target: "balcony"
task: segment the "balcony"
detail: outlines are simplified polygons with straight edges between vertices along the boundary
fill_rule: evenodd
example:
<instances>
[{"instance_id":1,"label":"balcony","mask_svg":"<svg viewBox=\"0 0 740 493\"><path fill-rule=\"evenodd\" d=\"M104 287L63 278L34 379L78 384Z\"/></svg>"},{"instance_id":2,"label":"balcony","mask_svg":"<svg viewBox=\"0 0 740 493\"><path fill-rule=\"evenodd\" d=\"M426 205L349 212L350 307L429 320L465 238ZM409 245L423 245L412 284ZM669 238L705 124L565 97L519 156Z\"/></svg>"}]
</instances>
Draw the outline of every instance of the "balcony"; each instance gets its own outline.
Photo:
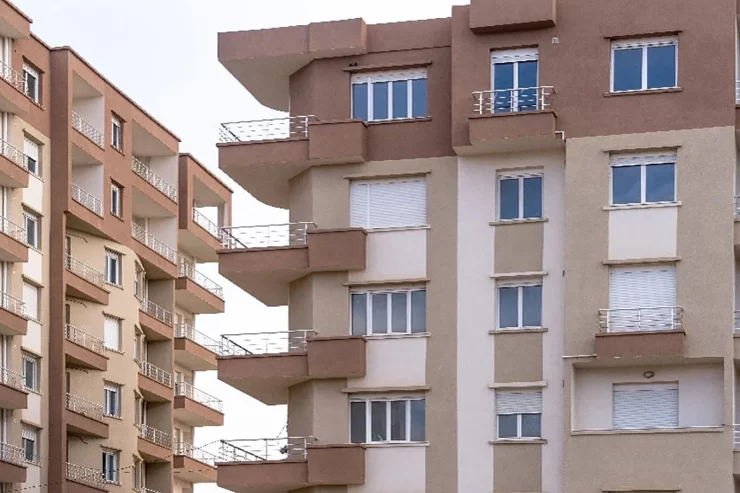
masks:
<instances>
[{"instance_id":1,"label":"balcony","mask_svg":"<svg viewBox=\"0 0 740 493\"><path fill-rule=\"evenodd\" d=\"M222 228L217 224L211 220L196 208L192 208L189 220L187 216L180 216L179 244L182 250L190 253L197 258L204 262L214 262L218 260L217 252L222 246Z\"/></svg>"},{"instance_id":2,"label":"balcony","mask_svg":"<svg viewBox=\"0 0 740 493\"><path fill-rule=\"evenodd\" d=\"M107 305L109 300L109 291L105 289L104 274L68 254L67 253L65 266L66 270L73 275L66 275L65 279L67 294L72 296L96 303Z\"/></svg>"},{"instance_id":3,"label":"balcony","mask_svg":"<svg viewBox=\"0 0 740 493\"><path fill-rule=\"evenodd\" d=\"M138 450L144 460L148 462L170 462L172 455L172 440L170 434L158 429L152 427L142 423L139 427L140 431L138 439Z\"/></svg>"},{"instance_id":4,"label":"balcony","mask_svg":"<svg viewBox=\"0 0 740 493\"><path fill-rule=\"evenodd\" d=\"M66 491L69 493L94 493L108 490L107 484L104 479L103 474L100 470L93 469L70 463L66 463L66 472L67 486Z\"/></svg>"},{"instance_id":5,"label":"balcony","mask_svg":"<svg viewBox=\"0 0 740 493\"><path fill-rule=\"evenodd\" d=\"M625 309L605 309L599 310L599 321L601 332L596 335L596 353L598 358L665 357L681 357L684 353L684 344L685 332L683 328L683 308L675 306L669 307L660 307Z\"/></svg>"},{"instance_id":6,"label":"balcony","mask_svg":"<svg viewBox=\"0 0 740 493\"><path fill-rule=\"evenodd\" d=\"M221 342L214 339L194 329L194 327L186 323L179 323L175 329L175 339L174 343L175 353L175 362L180 365L192 370L198 371L217 370L217 357L221 352Z\"/></svg>"},{"instance_id":7,"label":"balcony","mask_svg":"<svg viewBox=\"0 0 740 493\"><path fill-rule=\"evenodd\" d=\"M563 139L556 134L556 115L553 110L552 99L555 90L549 85L535 88L488 91L476 91L472 93L472 114L469 118L469 136L470 146L460 147L456 149L461 154L466 155L546 149L564 147Z\"/></svg>"},{"instance_id":8,"label":"balcony","mask_svg":"<svg viewBox=\"0 0 740 493\"><path fill-rule=\"evenodd\" d=\"M132 223L131 235L137 241L133 246L134 251L139 255L148 273L151 271L156 274L156 277L175 278L177 274L177 269L178 255L176 250L169 246L136 223ZM146 247L141 249L138 245Z\"/></svg>"},{"instance_id":9,"label":"balcony","mask_svg":"<svg viewBox=\"0 0 740 493\"><path fill-rule=\"evenodd\" d=\"M172 312L149 300L141 300L139 316L139 322L144 333L149 340L153 341L168 340L173 338L173 329Z\"/></svg>"},{"instance_id":10,"label":"balcony","mask_svg":"<svg viewBox=\"0 0 740 493\"><path fill-rule=\"evenodd\" d=\"M4 483L24 483L26 480L26 468L23 461L23 448L0 441L0 477Z\"/></svg>"},{"instance_id":11,"label":"balcony","mask_svg":"<svg viewBox=\"0 0 740 493\"><path fill-rule=\"evenodd\" d=\"M69 324L65 324L65 339L64 346L66 363L91 370L106 371L107 367L108 358L105 353L104 341L81 330Z\"/></svg>"},{"instance_id":12,"label":"balcony","mask_svg":"<svg viewBox=\"0 0 740 493\"><path fill-rule=\"evenodd\" d=\"M286 491L315 486L337 486L362 485L365 481L365 449L360 445L313 445L314 438L290 437L289 438L246 440L229 440L221 442L221 462L217 463L218 486L238 493L253 493L273 491Z\"/></svg>"},{"instance_id":13,"label":"balcony","mask_svg":"<svg viewBox=\"0 0 740 493\"><path fill-rule=\"evenodd\" d=\"M363 338L353 336L326 338L316 337L314 332L309 330L261 333L223 336L222 355L218 359L218 379L268 405L287 404L289 387L313 379L351 378L364 376L366 372L366 343Z\"/></svg>"},{"instance_id":14,"label":"balcony","mask_svg":"<svg viewBox=\"0 0 740 493\"><path fill-rule=\"evenodd\" d=\"M556 0L471 0L469 12L470 29L476 33L484 33L501 32L518 30L547 28L555 26L556 14Z\"/></svg>"},{"instance_id":15,"label":"balcony","mask_svg":"<svg viewBox=\"0 0 740 493\"><path fill-rule=\"evenodd\" d=\"M359 120L349 120L320 122L314 115L263 120L223 123L220 128L219 159L219 168L227 174L259 201L275 207L289 208L289 180L312 166L336 164L364 163L367 159L367 125Z\"/></svg>"},{"instance_id":16,"label":"balcony","mask_svg":"<svg viewBox=\"0 0 740 493\"><path fill-rule=\"evenodd\" d=\"M204 426L222 426L224 421L223 409L223 405L222 401L214 397L186 382L176 382L175 387L174 412L176 420L183 422L191 426L197 427Z\"/></svg>"},{"instance_id":17,"label":"balcony","mask_svg":"<svg viewBox=\"0 0 740 493\"><path fill-rule=\"evenodd\" d=\"M73 436L98 438L107 439L109 436L109 426L104 420L104 409L102 405L87 400L67 392L66 397L66 403L65 420L68 434Z\"/></svg>"},{"instance_id":18,"label":"balcony","mask_svg":"<svg viewBox=\"0 0 740 493\"><path fill-rule=\"evenodd\" d=\"M29 174L26 155L8 142L0 139L0 186L11 188L24 188L28 187L29 181Z\"/></svg>"},{"instance_id":19,"label":"balcony","mask_svg":"<svg viewBox=\"0 0 740 493\"><path fill-rule=\"evenodd\" d=\"M77 203L83 206L84 208L102 218L104 214L103 201L73 182L71 185L72 200Z\"/></svg>"},{"instance_id":20,"label":"balcony","mask_svg":"<svg viewBox=\"0 0 740 493\"><path fill-rule=\"evenodd\" d=\"M175 446L173 461L174 477L191 483L215 483L217 479L216 463L218 462L219 457L187 443L180 443Z\"/></svg>"},{"instance_id":21,"label":"balcony","mask_svg":"<svg viewBox=\"0 0 740 493\"><path fill-rule=\"evenodd\" d=\"M139 371L138 386L142 395L147 401L156 402L168 402L173 400L172 374L146 361L138 362L139 366Z\"/></svg>"},{"instance_id":22,"label":"balcony","mask_svg":"<svg viewBox=\"0 0 740 493\"><path fill-rule=\"evenodd\" d=\"M0 247L0 261L7 262L28 262L28 252L29 246L27 242L27 234L25 229L17 225L4 217L0 217Z\"/></svg>"},{"instance_id":23,"label":"balcony","mask_svg":"<svg viewBox=\"0 0 740 493\"><path fill-rule=\"evenodd\" d=\"M91 142L100 148L104 149L105 140L103 132L102 132L96 128L76 112L72 111L71 116L71 127L74 129Z\"/></svg>"},{"instance_id":24,"label":"balcony","mask_svg":"<svg viewBox=\"0 0 740 493\"><path fill-rule=\"evenodd\" d=\"M197 270L194 265L181 261L179 267L179 274L175 284L177 303L192 313L197 314L208 314L223 313L225 308L224 296L222 287Z\"/></svg>"},{"instance_id":25,"label":"balcony","mask_svg":"<svg viewBox=\"0 0 740 493\"><path fill-rule=\"evenodd\" d=\"M132 159L132 171L152 187L158 191L173 202L177 203L178 197L177 188L166 181L141 161L134 156Z\"/></svg>"},{"instance_id":26,"label":"balcony","mask_svg":"<svg viewBox=\"0 0 740 493\"><path fill-rule=\"evenodd\" d=\"M0 368L0 408L5 409L26 409L28 392L24 388L22 375L5 368Z\"/></svg>"},{"instance_id":27,"label":"balcony","mask_svg":"<svg viewBox=\"0 0 740 493\"><path fill-rule=\"evenodd\" d=\"M0 111L15 114L20 114L23 118L34 104L26 94L26 84L23 74L17 71L5 63L0 62L0 86L3 90L0 90Z\"/></svg>"},{"instance_id":28,"label":"balcony","mask_svg":"<svg viewBox=\"0 0 740 493\"><path fill-rule=\"evenodd\" d=\"M290 283L314 272L336 272L362 270L366 267L366 232L358 228L336 229L317 229L313 223L302 222L285 224L224 228L224 248L219 253L219 273L269 307L287 304Z\"/></svg>"},{"instance_id":29,"label":"balcony","mask_svg":"<svg viewBox=\"0 0 740 493\"><path fill-rule=\"evenodd\" d=\"M6 293L0 292L0 334L12 336L17 336L26 335L27 331L27 319L25 309L25 304L20 300Z\"/></svg>"}]
</instances>

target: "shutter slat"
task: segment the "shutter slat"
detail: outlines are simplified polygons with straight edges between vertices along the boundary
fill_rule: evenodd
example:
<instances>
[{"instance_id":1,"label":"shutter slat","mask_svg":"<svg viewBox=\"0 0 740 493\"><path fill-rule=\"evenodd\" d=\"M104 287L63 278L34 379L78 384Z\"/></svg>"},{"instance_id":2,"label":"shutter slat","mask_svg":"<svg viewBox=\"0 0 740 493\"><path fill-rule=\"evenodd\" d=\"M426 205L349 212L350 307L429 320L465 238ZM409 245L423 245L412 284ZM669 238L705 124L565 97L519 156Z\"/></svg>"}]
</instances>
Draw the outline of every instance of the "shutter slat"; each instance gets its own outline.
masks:
<instances>
[{"instance_id":1,"label":"shutter slat","mask_svg":"<svg viewBox=\"0 0 740 493\"><path fill-rule=\"evenodd\" d=\"M615 385L613 391L614 421L614 428L621 429L670 428L679 426L678 405L678 390L677 386L670 387L665 385L655 386L649 384L641 386L635 385L623 386Z\"/></svg>"},{"instance_id":2,"label":"shutter slat","mask_svg":"<svg viewBox=\"0 0 740 493\"><path fill-rule=\"evenodd\" d=\"M351 199L350 201L351 217L350 219L352 227L368 227L368 202L369 184L365 183L352 183L350 190Z\"/></svg>"},{"instance_id":3,"label":"shutter slat","mask_svg":"<svg viewBox=\"0 0 740 493\"><path fill-rule=\"evenodd\" d=\"M384 228L422 226L426 224L426 179L411 179L409 180L383 181L352 183L351 188L351 224L356 227L377 228Z\"/></svg>"},{"instance_id":4,"label":"shutter slat","mask_svg":"<svg viewBox=\"0 0 740 493\"><path fill-rule=\"evenodd\" d=\"M643 267L638 269L632 268L614 268L610 270L610 309L626 309L660 307L672 307L676 305L676 290L675 267Z\"/></svg>"},{"instance_id":5,"label":"shutter slat","mask_svg":"<svg viewBox=\"0 0 740 493\"><path fill-rule=\"evenodd\" d=\"M24 141L24 154L29 157L33 159L34 161L38 162L39 158L38 159L39 151L39 145L27 138Z\"/></svg>"},{"instance_id":6,"label":"shutter slat","mask_svg":"<svg viewBox=\"0 0 740 493\"><path fill-rule=\"evenodd\" d=\"M38 319L38 289L37 287L27 283L24 283L23 288L23 301L25 304L26 314L34 319Z\"/></svg>"},{"instance_id":7,"label":"shutter slat","mask_svg":"<svg viewBox=\"0 0 740 493\"><path fill-rule=\"evenodd\" d=\"M542 413L542 393L539 391L527 391L523 392L507 391L496 392L496 414Z\"/></svg>"}]
</instances>

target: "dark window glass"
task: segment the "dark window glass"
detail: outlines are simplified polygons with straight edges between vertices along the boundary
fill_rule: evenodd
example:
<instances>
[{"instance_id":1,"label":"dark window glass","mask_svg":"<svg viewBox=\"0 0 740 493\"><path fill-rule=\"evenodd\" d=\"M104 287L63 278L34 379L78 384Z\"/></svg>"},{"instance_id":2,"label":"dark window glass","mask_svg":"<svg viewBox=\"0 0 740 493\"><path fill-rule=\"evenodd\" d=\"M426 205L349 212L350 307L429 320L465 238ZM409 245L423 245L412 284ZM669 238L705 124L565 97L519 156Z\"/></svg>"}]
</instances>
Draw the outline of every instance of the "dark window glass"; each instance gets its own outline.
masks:
<instances>
[{"instance_id":1,"label":"dark window glass","mask_svg":"<svg viewBox=\"0 0 740 493\"><path fill-rule=\"evenodd\" d=\"M427 99L427 79L415 79L411 81L412 85L412 117L417 118L428 116Z\"/></svg>"},{"instance_id":2,"label":"dark window glass","mask_svg":"<svg viewBox=\"0 0 740 493\"><path fill-rule=\"evenodd\" d=\"M364 443L366 440L366 402L350 402L350 409L351 433L351 443Z\"/></svg>"},{"instance_id":3,"label":"dark window glass","mask_svg":"<svg viewBox=\"0 0 740 493\"><path fill-rule=\"evenodd\" d=\"M542 308L542 286L527 286L522 288L523 306L523 319L522 324L526 327L540 327L542 324L541 318Z\"/></svg>"},{"instance_id":4,"label":"dark window glass","mask_svg":"<svg viewBox=\"0 0 740 493\"><path fill-rule=\"evenodd\" d=\"M612 204L635 204L641 202L641 170L640 166L621 166L612 168Z\"/></svg>"},{"instance_id":5,"label":"dark window glass","mask_svg":"<svg viewBox=\"0 0 740 493\"><path fill-rule=\"evenodd\" d=\"M371 402L371 441L375 442L382 441L387 441L386 416L386 402Z\"/></svg>"},{"instance_id":6,"label":"dark window glass","mask_svg":"<svg viewBox=\"0 0 740 493\"><path fill-rule=\"evenodd\" d=\"M367 295L363 293L359 293L355 294L352 294L351 298L352 308L352 335L366 335L367 327Z\"/></svg>"},{"instance_id":7,"label":"dark window glass","mask_svg":"<svg viewBox=\"0 0 740 493\"><path fill-rule=\"evenodd\" d=\"M658 165L652 165L646 166L645 175L646 173L646 202L670 202L675 200L675 168L674 164L662 164Z\"/></svg>"},{"instance_id":8,"label":"dark window glass","mask_svg":"<svg viewBox=\"0 0 740 493\"><path fill-rule=\"evenodd\" d=\"M373 89L373 120L383 120L389 118L388 112L389 82L383 82L381 83L375 83L372 85Z\"/></svg>"},{"instance_id":9,"label":"dark window glass","mask_svg":"<svg viewBox=\"0 0 740 493\"><path fill-rule=\"evenodd\" d=\"M398 441L406 440L406 409L407 401L391 401L391 440Z\"/></svg>"},{"instance_id":10,"label":"dark window glass","mask_svg":"<svg viewBox=\"0 0 740 493\"><path fill-rule=\"evenodd\" d=\"M31 462L35 462L35 441L25 438L23 438L24 460Z\"/></svg>"},{"instance_id":11,"label":"dark window glass","mask_svg":"<svg viewBox=\"0 0 740 493\"><path fill-rule=\"evenodd\" d=\"M512 111L512 99L513 95L511 91L505 90L514 88L514 63L502 63L500 64L495 64L494 71L494 78L493 85L494 91L492 104L493 112L508 112Z\"/></svg>"},{"instance_id":12,"label":"dark window glass","mask_svg":"<svg viewBox=\"0 0 740 493\"><path fill-rule=\"evenodd\" d=\"M517 107L518 111L532 111L538 109L537 92L536 88L538 85L538 61L529 61L518 63L518 84Z\"/></svg>"},{"instance_id":13,"label":"dark window glass","mask_svg":"<svg viewBox=\"0 0 740 493\"><path fill-rule=\"evenodd\" d=\"M509 219L515 219L519 218L519 179L500 179L500 219L504 220Z\"/></svg>"},{"instance_id":14,"label":"dark window glass","mask_svg":"<svg viewBox=\"0 0 740 493\"><path fill-rule=\"evenodd\" d=\"M426 290L411 291L411 332L414 333L426 332Z\"/></svg>"},{"instance_id":15,"label":"dark window glass","mask_svg":"<svg viewBox=\"0 0 740 493\"><path fill-rule=\"evenodd\" d=\"M387 301L388 297L386 293L381 293L377 294L372 294L372 316L373 320L372 325L372 333L387 333Z\"/></svg>"},{"instance_id":16,"label":"dark window glass","mask_svg":"<svg viewBox=\"0 0 740 493\"><path fill-rule=\"evenodd\" d=\"M517 415L498 415L498 438L517 438Z\"/></svg>"},{"instance_id":17,"label":"dark window glass","mask_svg":"<svg viewBox=\"0 0 740 493\"><path fill-rule=\"evenodd\" d=\"M542 217L542 177L531 177L523 179L523 218L538 218Z\"/></svg>"},{"instance_id":18,"label":"dark window glass","mask_svg":"<svg viewBox=\"0 0 740 493\"><path fill-rule=\"evenodd\" d=\"M408 295L405 292L401 293L391 293L391 321L392 325L391 332L404 333L407 331L407 301Z\"/></svg>"},{"instance_id":19,"label":"dark window glass","mask_svg":"<svg viewBox=\"0 0 740 493\"><path fill-rule=\"evenodd\" d=\"M352 117L355 119L368 120L368 83L363 84L352 84L353 109L353 113Z\"/></svg>"},{"instance_id":20,"label":"dark window glass","mask_svg":"<svg viewBox=\"0 0 740 493\"><path fill-rule=\"evenodd\" d=\"M518 288L514 287L503 287L499 289L499 327L503 328L512 327L518 327Z\"/></svg>"},{"instance_id":21,"label":"dark window glass","mask_svg":"<svg viewBox=\"0 0 740 493\"><path fill-rule=\"evenodd\" d=\"M425 400L410 400L410 441L425 441Z\"/></svg>"},{"instance_id":22,"label":"dark window glass","mask_svg":"<svg viewBox=\"0 0 740 493\"><path fill-rule=\"evenodd\" d=\"M522 437L536 438L541 436L541 414L521 414L522 424Z\"/></svg>"},{"instance_id":23,"label":"dark window glass","mask_svg":"<svg viewBox=\"0 0 740 493\"><path fill-rule=\"evenodd\" d=\"M614 91L638 90L642 89L642 48L636 48L634 49L624 49L614 50L613 85Z\"/></svg>"},{"instance_id":24,"label":"dark window glass","mask_svg":"<svg viewBox=\"0 0 740 493\"><path fill-rule=\"evenodd\" d=\"M647 49L647 79L648 89L676 87L676 45L670 45L664 46L651 47Z\"/></svg>"},{"instance_id":25,"label":"dark window glass","mask_svg":"<svg viewBox=\"0 0 740 493\"><path fill-rule=\"evenodd\" d=\"M393 84L393 118L408 118L408 81L395 81Z\"/></svg>"}]
</instances>

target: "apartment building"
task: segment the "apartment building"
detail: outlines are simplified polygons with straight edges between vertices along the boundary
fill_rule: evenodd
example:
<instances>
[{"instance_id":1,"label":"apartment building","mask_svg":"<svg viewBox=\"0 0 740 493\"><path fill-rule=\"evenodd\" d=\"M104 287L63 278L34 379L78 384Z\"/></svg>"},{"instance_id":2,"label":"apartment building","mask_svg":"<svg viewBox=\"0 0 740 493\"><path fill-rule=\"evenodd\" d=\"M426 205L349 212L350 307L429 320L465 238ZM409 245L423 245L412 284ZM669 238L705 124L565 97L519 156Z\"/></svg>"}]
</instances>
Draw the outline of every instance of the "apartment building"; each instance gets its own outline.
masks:
<instances>
[{"instance_id":1,"label":"apartment building","mask_svg":"<svg viewBox=\"0 0 740 493\"><path fill-rule=\"evenodd\" d=\"M41 491L92 493L101 491L192 492L196 483L216 481L215 457L192 445L196 427L223 425L223 403L197 386L196 371L215 369L221 345L197 329L196 315L225 311L222 287L201 273L198 264L216 261L221 242L221 227L230 224L231 191L191 155L179 153L179 139L116 87L70 47L49 48L30 31L31 20L7 1L0 3L0 214L2 221L0 240L0 365L0 491Z\"/></svg>"},{"instance_id":2,"label":"apartment building","mask_svg":"<svg viewBox=\"0 0 740 493\"><path fill-rule=\"evenodd\" d=\"M740 490L737 394L740 388L734 323L740 232L732 196L737 195L737 17L740 7L735 0L689 1L471 0L470 5L453 7L449 18L369 26L361 19L219 34L218 60L263 106L287 113L280 119L223 123L218 166L261 202L289 210L290 224L231 227L218 260L221 274L268 306L288 306L290 322L279 333L232 335L218 362L218 378L268 405L288 404L287 439L247 437L225 440L217 485L239 493L304 489L361 493L538 492L729 493Z\"/></svg>"}]
</instances>

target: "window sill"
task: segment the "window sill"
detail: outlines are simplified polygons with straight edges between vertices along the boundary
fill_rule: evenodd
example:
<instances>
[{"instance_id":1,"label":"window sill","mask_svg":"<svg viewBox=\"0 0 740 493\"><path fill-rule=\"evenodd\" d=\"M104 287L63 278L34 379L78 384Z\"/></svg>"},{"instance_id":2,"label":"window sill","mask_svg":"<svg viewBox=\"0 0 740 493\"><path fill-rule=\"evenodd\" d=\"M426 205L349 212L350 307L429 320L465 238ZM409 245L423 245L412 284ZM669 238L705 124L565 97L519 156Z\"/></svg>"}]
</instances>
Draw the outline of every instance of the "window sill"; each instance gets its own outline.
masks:
<instances>
[{"instance_id":1,"label":"window sill","mask_svg":"<svg viewBox=\"0 0 740 493\"><path fill-rule=\"evenodd\" d=\"M25 387L24 388L24 389L26 392L40 396L42 396L43 395L41 391L38 390Z\"/></svg>"},{"instance_id":2,"label":"window sill","mask_svg":"<svg viewBox=\"0 0 740 493\"><path fill-rule=\"evenodd\" d=\"M121 222L125 222L125 219L121 216L118 215L112 212L111 211L110 215L115 218L121 221Z\"/></svg>"},{"instance_id":3,"label":"window sill","mask_svg":"<svg viewBox=\"0 0 740 493\"><path fill-rule=\"evenodd\" d=\"M363 336L369 341L375 340L402 339L428 338L431 334L427 332L422 332L420 333L399 333L377 334L370 334Z\"/></svg>"},{"instance_id":4,"label":"window sill","mask_svg":"<svg viewBox=\"0 0 740 493\"><path fill-rule=\"evenodd\" d=\"M534 271L530 272L516 272L493 274L489 277L492 279L512 279L527 278L544 277L548 275L548 271Z\"/></svg>"},{"instance_id":5,"label":"window sill","mask_svg":"<svg viewBox=\"0 0 740 493\"><path fill-rule=\"evenodd\" d=\"M523 327L521 328L514 328L508 329L506 328L492 329L487 332L491 335L506 334L538 333L543 333L548 332L549 329L545 327Z\"/></svg>"},{"instance_id":6,"label":"window sill","mask_svg":"<svg viewBox=\"0 0 740 493\"><path fill-rule=\"evenodd\" d=\"M493 383L489 384L489 388L497 390L508 389L534 389L536 388L541 389L547 387L547 381L535 381L533 382L515 382L497 383Z\"/></svg>"},{"instance_id":7,"label":"window sill","mask_svg":"<svg viewBox=\"0 0 740 493\"><path fill-rule=\"evenodd\" d=\"M488 443L491 445L519 445L526 444L539 445L548 443L546 439L538 438L513 438L511 439L500 439L490 440Z\"/></svg>"},{"instance_id":8,"label":"window sill","mask_svg":"<svg viewBox=\"0 0 740 493\"><path fill-rule=\"evenodd\" d=\"M376 442L366 443L360 444L366 448L396 448L419 447L428 447L430 443L425 441L423 442Z\"/></svg>"},{"instance_id":9,"label":"window sill","mask_svg":"<svg viewBox=\"0 0 740 493\"><path fill-rule=\"evenodd\" d=\"M389 232L404 231L427 230L432 228L428 225L421 225L417 226L404 226L400 227L378 228L365 228L365 230L368 234L373 233L380 233Z\"/></svg>"},{"instance_id":10,"label":"window sill","mask_svg":"<svg viewBox=\"0 0 740 493\"><path fill-rule=\"evenodd\" d=\"M114 287L122 290L124 289L123 285L115 284L116 283L111 283L107 281L104 281L104 284L108 286Z\"/></svg>"},{"instance_id":11,"label":"window sill","mask_svg":"<svg viewBox=\"0 0 740 493\"><path fill-rule=\"evenodd\" d=\"M649 204L637 204L615 205L611 205L602 207L602 210L611 211L641 209L666 208L680 207L683 203L679 201L674 202L655 203Z\"/></svg>"},{"instance_id":12,"label":"window sill","mask_svg":"<svg viewBox=\"0 0 740 493\"><path fill-rule=\"evenodd\" d=\"M125 355L125 352L121 350L112 348L104 347L104 349L106 352L110 352L122 355Z\"/></svg>"},{"instance_id":13,"label":"window sill","mask_svg":"<svg viewBox=\"0 0 740 493\"><path fill-rule=\"evenodd\" d=\"M616 97L636 95L650 95L655 94L676 93L683 92L683 88L679 87L674 88L652 89L644 90L624 91L612 92L608 92L603 94L604 97Z\"/></svg>"},{"instance_id":14,"label":"window sill","mask_svg":"<svg viewBox=\"0 0 740 493\"><path fill-rule=\"evenodd\" d=\"M123 418L120 416L111 415L107 414L103 414L104 418L108 418L113 419L120 421L123 421Z\"/></svg>"},{"instance_id":15,"label":"window sill","mask_svg":"<svg viewBox=\"0 0 740 493\"><path fill-rule=\"evenodd\" d=\"M626 430L617 429L595 430L574 430L569 434L573 436L616 435L628 435L651 434L673 434L696 433L720 433L724 432L724 426L707 426L703 427L662 428L644 429L632 429Z\"/></svg>"},{"instance_id":16,"label":"window sill","mask_svg":"<svg viewBox=\"0 0 740 493\"><path fill-rule=\"evenodd\" d=\"M489 222L489 226L493 226L514 225L519 224L542 223L548 222L548 218L524 218L522 219L500 220Z\"/></svg>"},{"instance_id":17,"label":"window sill","mask_svg":"<svg viewBox=\"0 0 740 493\"><path fill-rule=\"evenodd\" d=\"M368 126L381 125L392 124L415 123L432 121L432 117L426 116L428 117L404 118L384 120L380 120L364 121Z\"/></svg>"},{"instance_id":18,"label":"window sill","mask_svg":"<svg viewBox=\"0 0 740 493\"><path fill-rule=\"evenodd\" d=\"M120 149L111 144L110 147L118 153L123 156L125 156L123 149Z\"/></svg>"}]
</instances>

